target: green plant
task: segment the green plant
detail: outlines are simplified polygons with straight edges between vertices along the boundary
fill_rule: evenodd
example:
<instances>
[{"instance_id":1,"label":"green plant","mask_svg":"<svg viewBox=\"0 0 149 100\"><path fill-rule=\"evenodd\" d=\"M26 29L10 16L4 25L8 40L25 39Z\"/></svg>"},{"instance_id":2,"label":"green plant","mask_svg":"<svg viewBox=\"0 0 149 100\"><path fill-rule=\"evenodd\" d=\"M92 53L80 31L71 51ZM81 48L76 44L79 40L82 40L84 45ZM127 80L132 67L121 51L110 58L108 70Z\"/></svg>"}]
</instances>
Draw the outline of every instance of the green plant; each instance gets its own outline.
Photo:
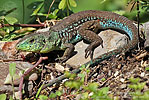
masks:
<instances>
[{"instance_id":1,"label":"green plant","mask_svg":"<svg viewBox=\"0 0 149 100\"><path fill-rule=\"evenodd\" d=\"M149 67L148 66L144 69L147 71L149 71Z\"/></svg>"},{"instance_id":2,"label":"green plant","mask_svg":"<svg viewBox=\"0 0 149 100\"><path fill-rule=\"evenodd\" d=\"M10 63L9 68L9 73L11 77L12 83L13 94L15 98L14 85L14 77L13 76L15 75L16 71L16 63Z\"/></svg>"},{"instance_id":3,"label":"green plant","mask_svg":"<svg viewBox=\"0 0 149 100\"><path fill-rule=\"evenodd\" d=\"M149 1L147 0L140 0L141 9L143 9L147 12L149 12Z\"/></svg>"},{"instance_id":4,"label":"green plant","mask_svg":"<svg viewBox=\"0 0 149 100\"><path fill-rule=\"evenodd\" d=\"M0 99L2 100L6 100L6 94L0 94Z\"/></svg>"},{"instance_id":5,"label":"green plant","mask_svg":"<svg viewBox=\"0 0 149 100\"><path fill-rule=\"evenodd\" d=\"M149 91L145 91L143 94L142 90L145 88L143 87L147 84L144 82L140 82L140 79L138 78L131 78L129 79L131 83L128 87L134 91L129 93L131 94L129 95L131 95L133 100L148 100L149 95Z\"/></svg>"},{"instance_id":6,"label":"green plant","mask_svg":"<svg viewBox=\"0 0 149 100\"><path fill-rule=\"evenodd\" d=\"M81 69L81 71L78 75L70 73L68 72L64 74L68 77L69 77L69 81L66 81L64 85L64 89L65 91L63 92L59 90L55 93L51 93L50 98L54 98L58 96L62 96L62 98L70 98L74 99L76 97L80 95L80 96L79 100L91 100L89 99L98 100L111 100L111 99L108 94L109 88L110 87L106 87L99 89L98 83L94 82L89 82L87 81L88 75L90 71L89 68L88 70L89 65L87 66L83 65Z\"/></svg>"},{"instance_id":7,"label":"green plant","mask_svg":"<svg viewBox=\"0 0 149 100\"><path fill-rule=\"evenodd\" d=\"M61 0L59 4L59 9L63 9L61 10L67 9L67 16L69 16L69 10L72 10L71 7L76 7L77 6L77 2L76 4L75 0Z\"/></svg>"}]
</instances>

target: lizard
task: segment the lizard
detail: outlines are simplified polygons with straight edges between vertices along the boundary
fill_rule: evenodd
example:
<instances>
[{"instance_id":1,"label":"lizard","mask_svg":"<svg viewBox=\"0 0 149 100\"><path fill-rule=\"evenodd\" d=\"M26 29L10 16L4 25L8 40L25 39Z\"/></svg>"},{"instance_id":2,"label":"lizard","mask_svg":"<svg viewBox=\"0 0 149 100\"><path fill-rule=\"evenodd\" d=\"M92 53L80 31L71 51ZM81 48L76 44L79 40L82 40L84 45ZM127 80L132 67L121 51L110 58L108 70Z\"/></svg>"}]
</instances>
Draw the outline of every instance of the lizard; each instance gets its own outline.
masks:
<instances>
[{"instance_id":1,"label":"lizard","mask_svg":"<svg viewBox=\"0 0 149 100\"><path fill-rule=\"evenodd\" d=\"M22 39L16 46L18 50L34 52L39 53L46 53L50 52L54 50L65 50L65 51L62 57L62 62L67 60L70 56L74 50L74 44L75 44L82 40L85 40L91 43L89 45L85 50L85 57L86 59L89 55L91 59L91 60L84 65L89 65L87 64L93 65L99 63L103 60L117 54L121 53L126 52L132 49L137 45L138 41L138 32L136 26L133 24L134 23L125 17L115 13L106 11L88 10L87 11L83 11L76 13L73 14L65 18L61 21L57 23L57 24L51 27L48 32L44 32L34 33L27 36ZM103 42L102 38L97 35L99 29L111 29L120 31L128 36L130 41L126 44L114 50L101 55L98 57L93 59L93 53L95 48L101 45L102 47ZM75 71L78 72L79 70Z\"/></svg>"}]
</instances>

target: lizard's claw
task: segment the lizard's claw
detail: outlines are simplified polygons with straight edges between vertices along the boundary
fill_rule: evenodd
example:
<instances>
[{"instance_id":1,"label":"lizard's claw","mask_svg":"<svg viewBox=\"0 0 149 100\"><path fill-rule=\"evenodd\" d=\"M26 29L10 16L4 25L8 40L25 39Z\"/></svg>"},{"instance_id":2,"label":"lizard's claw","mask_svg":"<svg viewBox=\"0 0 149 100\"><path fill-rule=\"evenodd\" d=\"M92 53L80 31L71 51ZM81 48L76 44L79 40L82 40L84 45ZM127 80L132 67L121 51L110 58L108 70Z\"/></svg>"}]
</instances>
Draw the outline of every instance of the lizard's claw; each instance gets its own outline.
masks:
<instances>
[{"instance_id":1,"label":"lizard's claw","mask_svg":"<svg viewBox=\"0 0 149 100\"><path fill-rule=\"evenodd\" d=\"M89 54L92 61L93 57L93 53L94 51L89 47L85 49L85 58L88 58Z\"/></svg>"},{"instance_id":2,"label":"lizard's claw","mask_svg":"<svg viewBox=\"0 0 149 100\"><path fill-rule=\"evenodd\" d=\"M95 47L94 47L91 45L89 45L85 50L85 58L88 58L89 54L91 59L92 61L93 59L93 55ZM103 44L101 43L102 48L103 48Z\"/></svg>"}]
</instances>

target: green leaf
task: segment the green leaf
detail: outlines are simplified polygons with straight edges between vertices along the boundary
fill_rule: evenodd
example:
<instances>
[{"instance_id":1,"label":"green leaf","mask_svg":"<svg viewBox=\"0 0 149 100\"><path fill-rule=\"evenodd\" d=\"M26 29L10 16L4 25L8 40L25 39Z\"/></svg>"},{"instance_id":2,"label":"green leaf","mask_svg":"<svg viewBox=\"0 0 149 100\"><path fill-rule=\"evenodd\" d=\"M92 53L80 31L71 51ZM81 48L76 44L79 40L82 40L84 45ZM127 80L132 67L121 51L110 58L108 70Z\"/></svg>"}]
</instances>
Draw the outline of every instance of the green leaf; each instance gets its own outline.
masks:
<instances>
[{"instance_id":1,"label":"green leaf","mask_svg":"<svg viewBox=\"0 0 149 100\"><path fill-rule=\"evenodd\" d=\"M11 74L8 74L4 82L4 84L12 84L12 76L9 75ZM21 76L17 74L13 75L13 80L18 80Z\"/></svg>"},{"instance_id":2,"label":"green leaf","mask_svg":"<svg viewBox=\"0 0 149 100\"><path fill-rule=\"evenodd\" d=\"M89 100L87 99L89 94L87 93L89 92L84 92L86 93L82 93L82 97L80 97L84 100L84 99L87 100L85 99Z\"/></svg>"},{"instance_id":3,"label":"green leaf","mask_svg":"<svg viewBox=\"0 0 149 100\"><path fill-rule=\"evenodd\" d=\"M146 67L145 70L148 71L149 71L149 67Z\"/></svg>"},{"instance_id":4,"label":"green leaf","mask_svg":"<svg viewBox=\"0 0 149 100\"><path fill-rule=\"evenodd\" d=\"M86 71L87 75L90 71L90 69L87 69Z\"/></svg>"},{"instance_id":5,"label":"green leaf","mask_svg":"<svg viewBox=\"0 0 149 100\"><path fill-rule=\"evenodd\" d=\"M16 63L10 63L9 68L9 72L11 77L13 77L15 75L16 71Z\"/></svg>"},{"instance_id":6,"label":"green leaf","mask_svg":"<svg viewBox=\"0 0 149 100\"><path fill-rule=\"evenodd\" d=\"M77 81L73 81L72 84L72 88L74 88L79 89L82 84L80 83L82 82Z\"/></svg>"},{"instance_id":7,"label":"green leaf","mask_svg":"<svg viewBox=\"0 0 149 100\"><path fill-rule=\"evenodd\" d=\"M13 100L13 98L10 94L9 100Z\"/></svg>"},{"instance_id":8,"label":"green leaf","mask_svg":"<svg viewBox=\"0 0 149 100\"><path fill-rule=\"evenodd\" d=\"M109 87L105 87L101 88L99 91L99 89L93 92L95 93L90 97L97 100L100 98L100 100L113 100L109 98L111 97L108 96Z\"/></svg>"},{"instance_id":9,"label":"green leaf","mask_svg":"<svg viewBox=\"0 0 149 100\"><path fill-rule=\"evenodd\" d=\"M43 86L45 85L43 83L38 90L36 95L36 99L38 97L41 91Z\"/></svg>"},{"instance_id":10,"label":"green leaf","mask_svg":"<svg viewBox=\"0 0 149 100\"><path fill-rule=\"evenodd\" d=\"M67 70L65 73L64 73L66 77L72 79L76 77L76 74L68 72Z\"/></svg>"},{"instance_id":11,"label":"green leaf","mask_svg":"<svg viewBox=\"0 0 149 100\"><path fill-rule=\"evenodd\" d=\"M118 10L112 12L116 13L120 15L124 15L126 12L122 10L116 11Z\"/></svg>"},{"instance_id":12,"label":"green leaf","mask_svg":"<svg viewBox=\"0 0 149 100\"><path fill-rule=\"evenodd\" d=\"M77 5L75 1L76 0L69 0L69 2L72 7L76 7Z\"/></svg>"},{"instance_id":13,"label":"green leaf","mask_svg":"<svg viewBox=\"0 0 149 100\"><path fill-rule=\"evenodd\" d=\"M109 90L109 87L104 87L99 90L102 91L103 94L107 94Z\"/></svg>"},{"instance_id":14,"label":"green leaf","mask_svg":"<svg viewBox=\"0 0 149 100\"><path fill-rule=\"evenodd\" d=\"M145 92L144 93L142 96L147 100L149 96L149 90L148 90Z\"/></svg>"},{"instance_id":15,"label":"green leaf","mask_svg":"<svg viewBox=\"0 0 149 100\"><path fill-rule=\"evenodd\" d=\"M30 100L27 98L23 99L26 100Z\"/></svg>"},{"instance_id":16,"label":"green leaf","mask_svg":"<svg viewBox=\"0 0 149 100\"><path fill-rule=\"evenodd\" d=\"M61 91L56 91L56 95L59 96L63 95L62 94Z\"/></svg>"},{"instance_id":17,"label":"green leaf","mask_svg":"<svg viewBox=\"0 0 149 100\"><path fill-rule=\"evenodd\" d=\"M145 82L143 83L138 83L138 89L141 90L143 89L146 83Z\"/></svg>"},{"instance_id":18,"label":"green leaf","mask_svg":"<svg viewBox=\"0 0 149 100\"><path fill-rule=\"evenodd\" d=\"M17 22L19 21L16 19L17 18L5 16L5 20L10 24L12 25Z\"/></svg>"},{"instance_id":19,"label":"green leaf","mask_svg":"<svg viewBox=\"0 0 149 100\"><path fill-rule=\"evenodd\" d=\"M56 19L57 18L57 14L59 10L60 9L55 9L53 12L48 15L48 18L52 19ZM47 14L46 15L47 17Z\"/></svg>"},{"instance_id":20,"label":"green leaf","mask_svg":"<svg viewBox=\"0 0 149 100\"><path fill-rule=\"evenodd\" d=\"M57 95L55 93L51 93L49 97L50 98L55 98Z\"/></svg>"},{"instance_id":21,"label":"green leaf","mask_svg":"<svg viewBox=\"0 0 149 100\"><path fill-rule=\"evenodd\" d=\"M31 16L36 15L37 15L37 14L43 6L44 3L42 2L38 7L38 8L34 10Z\"/></svg>"},{"instance_id":22,"label":"green leaf","mask_svg":"<svg viewBox=\"0 0 149 100\"><path fill-rule=\"evenodd\" d=\"M103 78L100 80L104 81L107 79Z\"/></svg>"},{"instance_id":23,"label":"green leaf","mask_svg":"<svg viewBox=\"0 0 149 100\"><path fill-rule=\"evenodd\" d=\"M89 83L87 87L86 85L84 88L85 90L89 90L89 91L93 92L97 91L98 87L98 83L94 82L95 83Z\"/></svg>"},{"instance_id":24,"label":"green leaf","mask_svg":"<svg viewBox=\"0 0 149 100\"><path fill-rule=\"evenodd\" d=\"M52 14L55 15L58 13L59 9L55 9Z\"/></svg>"},{"instance_id":25,"label":"green leaf","mask_svg":"<svg viewBox=\"0 0 149 100\"><path fill-rule=\"evenodd\" d=\"M9 33L14 30L14 27L4 27L0 29L6 33ZM1 33L3 36L7 34ZM6 24L8 24L7 22Z\"/></svg>"},{"instance_id":26,"label":"green leaf","mask_svg":"<svg viewBox=\"0 0 149 100\"><path fill-rule=\"evenodd\" d=\"M79 75L78 73L78 77L84 78L85 76L85 74L84 73L80 73Z\"/></svg>"},{"instance_id":27,"label":"green leaf","mask_svg":"<svg viewBox=\"0 0 149 100\"><path fill-rule=\"evenodd\" d=\"M66 0L66 4L68 9L71 10L72 10L70 6L69 0ZM69 14L68 13L68 15L69 15Z\"/></svg>"},{"instance_id":28,"label":"green leaf","mask_svg":"<svg viewBox=\"0 0 149 100\"><path fill-rule=\"evenodd\" d=\"M17 30L13 33L22 33L34 31L37 29L32 27L28 27L26 28L22 28L18 30Z\"/></svg>"},{"instance_id":29,"label":"green leaf","mask_svg":"<svg viewBox=\"0 0 149 100\"><path fill-rule=\"evenodd\" d=\"M81 82L84 82L85 78L85 74L83 73L79 73L81 74L77 74L79 75L77 76L81 78Z\"/></svg>"},{"instance_id":30,"label":"green leaf","mask_svg":"<svg viewBox=\"0 0 149 100\"><path fill-rule=\"evenodd\" d=\"M53 12L51 17L48 18L55 19L57 18L57 14L59 10L60 9L55 9Z\"/></svg>"},{"instance_id":31,"label":"green leaf","mask_svg":"<svg viewBox=\"0 0 149 100\"><path fill-rule=\"evenodd\" d=\"M48 98L48 97L44 95L40 95L39 98L41 100L47 100Z\"/></svg>"},{"instance_id":32,"label":"green leaf","mask_svg":"<svg viewBox=\"0 0 149 100\"><path fill-rule=\"evenodd\" d=\"M61 0L61 2L59 4L59 9L60 9L64 10L66 6L66 0Z\"/></svg>"},{"instance_id":33,"label":"green leaf","mask_svg":"<svg viewBox=\"0 0 149 100\"><path fill-rule=\"evenodd\" d=\"M22 34L10 33L12 34L8 34L3 37L2 41L12 41L12 40L25 35L26 34Z\"/></svg>"},{"instance_id":34,"label":"green leaf","mask_svg":"<svg viewBox=\"0 0 149 100\"><path fill-rule=\"evenodd\" d=\"M98 88L98 83L93 82L95 83L90 83L88 86L89 90L92 91L96 91Z\"/></svg>"},{"instance_id":35,"label":"green leaf","mask_svg":"<svg viewBox=\"0 0 149 100\"><path fill-rule=\"evenodd\" d=\"M81 88L79 87L83 84L81 82L77 81L67 81L66 83L65 81L65 86L71 88L77 88L75 89Z\"/></svg>"},{"instance_id":36,"label":"green leaf","mask_svg":"<svg viewBox=\"0 0 149 100\"><path fill-rule=\"evenodd\" d=\"M134 78L132 77L129 79L131 83L137 84L140 80L139 78Z\"/></svg>"},{"instance_id":37,"label":"green leaf","mask_svg":"<svg viewBox=\"0 0 149 100\"><path fill-rule=\"evenodd\" d=\"M6 94L0 94L0 100L6 100Z\"/></svg>"},{"instance_id":38,"label":"green leaf","mask_svg":"<svg viewBox=\"0 0 149 100\"><path fill-rule=\"evenodd\" d=\"M82 65L80 68L81 72L84 68L85 70L85 65Z\"/></svg>"},{"instance_id":39,"label":"green leaf","mask_svg":"<svg viewBox=\"0 0 149 100\"><path fill-rule=\"evenodd\" d=\"M138 86L135 84L131 85L128 85L129 88L136 90L138 89Z\"/></svg>"},{"instance_id":40,"label":"green leaf","mask_svg":"<svg viewBox=\"0 0 149 100\"><path fill-rule=\"evenodd\" d=\"M35 7L39 5L38 1L39 2L42 2L46 0L1 0L0 1L0 12L4 10L5 12L3 13L6 13L10 11L13 11L10 13L6 15L10 17L16 17L14 18L18 19L19 24L20 23L23 23L23 19L25 23L29 23L32 19L33 21L33 17L30 17L30 16L35 8L37 8ZM29 5L33 4L37 3L36 4L38 3L38 5L35 5L31 7L33 8L29 7ZM12 10L15 8L17 10ZM23 6L23 1L24 1L24 5Z\"/></svg>"}]
</instances>

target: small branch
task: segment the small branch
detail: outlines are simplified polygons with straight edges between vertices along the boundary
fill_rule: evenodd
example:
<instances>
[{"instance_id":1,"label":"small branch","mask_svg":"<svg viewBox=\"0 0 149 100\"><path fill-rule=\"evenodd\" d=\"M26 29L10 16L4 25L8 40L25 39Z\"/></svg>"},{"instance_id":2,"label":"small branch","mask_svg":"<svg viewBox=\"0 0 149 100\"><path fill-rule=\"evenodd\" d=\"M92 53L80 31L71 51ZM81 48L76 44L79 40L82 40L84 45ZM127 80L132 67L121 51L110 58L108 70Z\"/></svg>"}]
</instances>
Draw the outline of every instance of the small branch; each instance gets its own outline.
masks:
<instances>
[{"instance_id":1,"label":"small branch","mask_svg":"<svg viewBox=\"0 0 149 100\"><path fill-rule=\"evenodd\" d=\"M63 80L63 79L68 78L64 75L62 75L54 79L49 81L49 83L45 84L42 88L42 90L45 89L45 88L50 86L53 85L53 84ZM80 71L80 69L76 69L71 72L72 73L79 73Z\"/></svg>"},{"instance_id":2,"label":"small branch","mask_svg":"<svg viewBox=\"0 0 149 100\"><path fill-rule=\"evenodd\" d=\"M53 85L55 83L57 83L67 78L65 75L62 75L58 77L52 80L51 80L46 84L42 87L42 90ZM71 73L79 73L81 71L78 67L78 69L74 69ZM34 92L33 92L31 96L36 94L38 90Z\"/></svg>"},{"instance_id":3,"label":"small branch","mask_svg":"<svg viewBox=\"0 0 149 100\"><path fill-rule=\"evenodd\" d=\"M139 0L137 0L137 16L138 28L138 35L139 39L138 37L140 43L141 40L140 39L140 33L139 35L140 29L139 31L140 19L140 14L139 3L140 3ZM140 49L140 44L139 47Z\"/></svg>"},{"instance_id":4,"label":"small branch","mask_svg":"<svg viewBox=\"0 0 149 100\"><path fill-rule=\"evenodd\" d=\"M49 8L48 13L46 17L47 18L48 18L50 11L50 10L53 5L55 1L56 0L53 0Z\"/></svg>"},{"instance_id":5,"label":"small branch","mask_svg":"<svg viewBox=\"0 0 149 100\"><path fill-rule=\"evenodd\" d=\"M12 24L14 25L8 24L2 24L1 23L0 28L5 27L11 27L9 26L18 27L44 27L44 24Z\"/></svg>"}]
</instances>

